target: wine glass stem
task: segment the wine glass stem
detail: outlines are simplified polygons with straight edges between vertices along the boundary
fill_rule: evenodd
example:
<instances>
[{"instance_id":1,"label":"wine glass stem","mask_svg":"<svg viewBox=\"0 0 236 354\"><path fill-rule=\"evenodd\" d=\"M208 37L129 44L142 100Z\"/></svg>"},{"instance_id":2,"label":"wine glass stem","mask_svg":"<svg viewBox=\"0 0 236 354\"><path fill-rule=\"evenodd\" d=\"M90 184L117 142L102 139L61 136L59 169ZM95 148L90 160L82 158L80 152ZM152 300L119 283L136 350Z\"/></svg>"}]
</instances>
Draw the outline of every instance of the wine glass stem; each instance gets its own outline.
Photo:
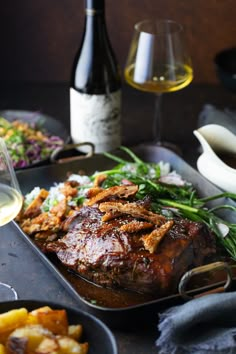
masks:
<instances>
[{"instance_id":1,"label":"wine glass stem","mask_svg":"<svg viewBox=\"0 0 236 354\"><path fill-rule=\"evenodd\" d=\"M162 95L160 92L159 94L155 94L155 107L153 125L153 129L154 143L159 144L161 144L162 138L162 114L161 109Z\"/></svg>"}]
</instances>

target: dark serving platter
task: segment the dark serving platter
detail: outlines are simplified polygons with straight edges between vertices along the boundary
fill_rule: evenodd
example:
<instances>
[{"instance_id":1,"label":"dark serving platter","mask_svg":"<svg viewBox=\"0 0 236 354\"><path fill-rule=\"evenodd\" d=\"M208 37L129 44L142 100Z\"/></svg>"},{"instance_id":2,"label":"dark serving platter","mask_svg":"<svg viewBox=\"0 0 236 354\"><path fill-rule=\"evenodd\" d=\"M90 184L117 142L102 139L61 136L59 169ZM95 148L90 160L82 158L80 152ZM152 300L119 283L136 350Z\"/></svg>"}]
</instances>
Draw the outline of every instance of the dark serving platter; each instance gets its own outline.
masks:
<instances>
[{"instance_id":1,"label":"dark serving platter","mask_svg":"<svg viewBox=\"0 0 236 354\"><path fill-rule=\"evenodd\" d=\"M78 305L87 311L99 317L112 328L137 327L145 325L145 320L156 322L157 313L168 307L179 304L184 302L184 298L178 292L169 296L160 298L157 296L152 298L139 294L123 290L102 288L93 284L66 270L58 261L56 257L43 254L30 238L16 225L24 240L30 245L52 272L72 295L78 301ZM98 154L80 161L72 161L68 163L48 165L28 170L17 171L17 174L23 195L27 193L37 186L48 188L54 184L65 180L69 171L76 173L82 170L87 174L91 174L97 170L104 170L113 167L115 163L111 160L102 155ZM150 162L156 162L160 161L169 162L172 168L182 175L184 179L191 182L202 196L219 194L221 191L209 182L177 155L168 149L145 144L137 146L132 149L135 153L145 161ZM187 291L191 296L198 294L204 291L210 291L214 288L222 285L225 275L218 272L213 272L210 278L206 279ZM222 217L232 222L236 222L234 212L227 211L220 214ZM211 202L211 206L218 204L218 203L225 204L227 199L222 198L220 200ZM227 204L231 203L228 199ZM123 153L117 152L122 155Z\"/></svg>"},{"instance_id":2,"label":"dark serving platter","mask_svg":"<svg viewBox=\"0 0 236 354\"><path fill-rule=\"evenodd\" d=\"M83 334L81 342L89 342L89 349L88 354L117 354L118 352L116 342L114 336L108 327L101 321L94 316L90 314L84 312L64 305L52 302L41 301L31 300L16 300L18 301L0 302L0 314L11 310L20 308L24 307L29 311L45 306L49 306L53 309L65 309L67 313L68 319L70 325L77 324L81 324L83 328Z\"/></svg>"}]
</instances>

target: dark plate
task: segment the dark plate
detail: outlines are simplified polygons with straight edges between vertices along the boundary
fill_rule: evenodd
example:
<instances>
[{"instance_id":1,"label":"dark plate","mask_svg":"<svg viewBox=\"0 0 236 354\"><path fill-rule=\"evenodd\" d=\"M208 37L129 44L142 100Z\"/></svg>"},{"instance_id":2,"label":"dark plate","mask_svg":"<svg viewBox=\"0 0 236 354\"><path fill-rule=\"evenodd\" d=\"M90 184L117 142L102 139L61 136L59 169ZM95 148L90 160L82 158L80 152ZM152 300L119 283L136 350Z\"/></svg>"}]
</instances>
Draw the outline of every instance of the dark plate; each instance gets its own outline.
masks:
<instances>
[{"instance_id":1,"label":"dark plate","mask_svg":"<svg viewBox=\"0 0 236 354\"><path fill-rule=\"evenodd\" d=\"M45 306L49 306L54 309L66 309L69 321L69 324L81 324L83 327L83 336L81 342L89 342L89 354L116 354L118 353L115 339L112 333L106 325L101 321L94 316L86 313L82 311L71 308L61 304L56 303L30 300L19 300L15 301L5 302L0 303L0 313L19 308L24 307L28 310L31 311L40 307Z\"/></svg>"},{"instance_id":2,"label":"dark plate","mask_svg":"<svg viewBox=\"0 0 236 354\"><path fill-rule=\"evenodd\" d=\"M17 226L21 235L40 257L53 273L70 292L80 304L90 312L101 318L105 322L113 327L137 326L145 323L144 319L152 320L156 321L156 312L165 308L183 302L182 298L178 293L165 297L159 298L158 294L152 298L124 290L116 290L106 289L94 285L69 272L57 261L56 257L49 258L42 253L28 236ZM48 188L55 182L60 182L65 180L68 171L77 173L80 170L84 170L86 174L90 174L97 170L103 170L114 166L114 162L101 155L96 155L92 157L78 161L62 164L45 166L23 171L17 173L23 195L30 191L36 186ZM220 193L219 189L210 183L176 154L167 149L153 146L141 145L134 148L132 150L145 161L154 162L162 161L169 162L172 168L182 175L186 180L191 181L202 196L212 195ZM199 291L201 287L209 289L219 283L219 277L214 277L206 283L201 283L195 286L194 292ZM228 211L220 215L233 222L236 222L234 213ZM223 198L218 201L211 203L212 206L218 203L225 204L226 200ZM227 204L231 203L227 200Z\"/></svg>"},{"instance_id":3,"label":"dark plate","mask_svg":"<svg viewBox=\"0 0 236 354\"><path fill-rule=\"evenodd\" d=\"M51 135L54 135L59 137L63 140L65 145L69 143L70 137L62 123L55 119L51 117L40 112L29 111L19 110L4 110L0 112L0 117L4 117L6 119L10 122L15 120L19 120L24 122L36 124L47 132ZM46 163L50 161L50 157L46 158L48 159L44 159L39 162L33 163L25 168L31 167L38 166Z\"/></svg>"}]
</instances>

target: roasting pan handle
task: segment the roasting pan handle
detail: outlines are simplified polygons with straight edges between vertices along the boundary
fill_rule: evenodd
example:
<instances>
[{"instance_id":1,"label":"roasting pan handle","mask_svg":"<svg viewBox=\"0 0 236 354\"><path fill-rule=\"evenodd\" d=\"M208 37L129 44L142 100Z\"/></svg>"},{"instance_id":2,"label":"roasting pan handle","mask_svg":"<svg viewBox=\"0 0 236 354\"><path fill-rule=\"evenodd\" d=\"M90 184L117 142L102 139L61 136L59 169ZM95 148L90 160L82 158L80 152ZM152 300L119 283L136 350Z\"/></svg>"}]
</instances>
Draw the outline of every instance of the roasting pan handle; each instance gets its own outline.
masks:
<instances>
[{"instance_id":1,"label":"roasting pan handle","mask_svg":"<svg viewBox=\"0 0 236 354\"><path fill-rule=\"evenodd\" d=\"M94 155L95 147L93 143L89 142L80 142L82 143L72 144L67 144L62 147L58 147L58 148L54 150L50 157L51 162L60 164L62 163L85 159L93 156ZM88 146L90 150L89 151L87 154L79 155L68 157L59 158L60 153L64 151L67 151L75 149L78 147L82 147L80 146Z\"/></svg>"},{"instance_id":2,"label":"roasting pan handle","mask_svg":"<svg viewBox=\"0 0 236 354\"><path fill-rule=\"evenodd\" d=\"M183 299L187 300L198 297L203 296L208 294L217 293L223 292L227 290L231 284L233 278L231 268L227 263L223 262L215 262L206 265L194 268L184 274L180 280L178 289L180 294ZM227 273L227 278L224 285L210 290L205 291L199 294L192 296L191 296L186 292L186 288L187 284L192 277L196 275L213 271L217 271L215 270L221 271L219 270L223 270Z\"/></svg>"}]
</instances>

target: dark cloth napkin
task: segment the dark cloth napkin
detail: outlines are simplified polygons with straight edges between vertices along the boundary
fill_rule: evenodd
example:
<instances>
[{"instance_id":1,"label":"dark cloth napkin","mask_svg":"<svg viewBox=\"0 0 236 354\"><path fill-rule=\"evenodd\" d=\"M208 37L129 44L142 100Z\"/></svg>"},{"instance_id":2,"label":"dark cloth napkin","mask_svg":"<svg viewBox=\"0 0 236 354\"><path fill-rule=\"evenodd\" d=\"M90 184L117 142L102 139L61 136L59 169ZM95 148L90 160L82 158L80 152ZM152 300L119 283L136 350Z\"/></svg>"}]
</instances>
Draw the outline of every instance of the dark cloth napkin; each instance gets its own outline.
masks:
<instances>
[{"instance_id":1,"label":"dark cloth napkin","mask_svg":"<svg viewBox=\"0 0 236 354\"><path fill-rule=\"evenodd\" d=\"M158 354L221 354L226 354L236 353L236 292L206 295L190 301L182 305L171 308L159 315L159 322L158 327L160 335L156 342L157 350Z\"/></svg>"}]
</instances>

